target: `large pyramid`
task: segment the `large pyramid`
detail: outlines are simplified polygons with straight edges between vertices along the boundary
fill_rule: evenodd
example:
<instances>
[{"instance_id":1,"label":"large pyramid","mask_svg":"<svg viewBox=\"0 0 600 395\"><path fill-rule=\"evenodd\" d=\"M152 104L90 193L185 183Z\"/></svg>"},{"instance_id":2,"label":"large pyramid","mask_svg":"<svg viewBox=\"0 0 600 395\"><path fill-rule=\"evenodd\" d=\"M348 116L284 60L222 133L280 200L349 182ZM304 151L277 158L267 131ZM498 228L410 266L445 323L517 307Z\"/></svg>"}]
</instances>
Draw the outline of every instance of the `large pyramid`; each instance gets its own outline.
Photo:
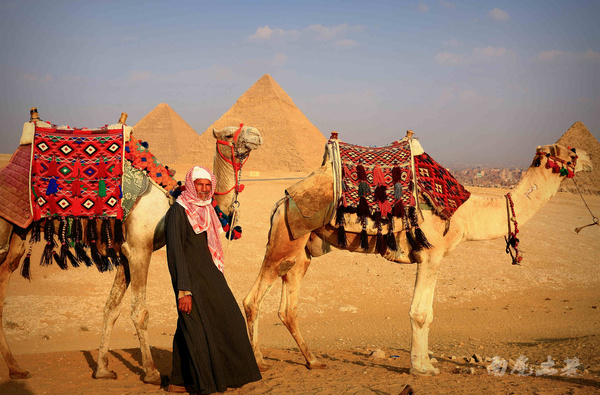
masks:
<instances>
[{"instance_id":1,"label":"large pyramid","mask_svg":"<svg viewBox=\"0 0 600 395\"><path fill-rule=\"evenodd\" d=\"M573 124L556 143L565 146L569 146L581 149L587 152L591 159L594 167L593 171L584 173L582 172L578 173L574 179L579 190L583 193L596 194L600 194L600 144L596 138L592 135L583 123L578 121ZM576 187L571 179L565 179L561 184L561 190L572 192L576 192Z\"/></svg>"},{"instance_id":2,"label":"large pyramid","mask_svg":"<svg viewBox=\"0 0 600 395\"><path fill-rule=\"evenodd\" d=\"M212 169L212 156L214 153L214 148L213 144L207 145L201 141L199 134L187 123L167 104L162 103L157 106L134 126L134 137L141 140L149 142L149 149L163 165L169 165L182 163L187 164L194 164L198 163L206 166ZM199 161L197 152L207 151L208 149L211 153L209 161Z\"/></svg>"},{"instance_id":3,"label":"large pyramid","mask_svg":"<svg viewBox=\"0 0 600 395\"><path fill-rule=\"evenodd\" d=\"M305 116L295 105L292 100L270 75L266 74L247 90L227 112L201 135L201 143L213 146L215 142L212 132L213 127L218 130L227 126L237 126L241 123L247 126L256 127L261 133L263 140L263 145L257 150L252 152L244 168L245 170L310 172L321 165L325 146L327 139ZM203 156L202 160L209 160Z\"/></svg>"}]
</instances>

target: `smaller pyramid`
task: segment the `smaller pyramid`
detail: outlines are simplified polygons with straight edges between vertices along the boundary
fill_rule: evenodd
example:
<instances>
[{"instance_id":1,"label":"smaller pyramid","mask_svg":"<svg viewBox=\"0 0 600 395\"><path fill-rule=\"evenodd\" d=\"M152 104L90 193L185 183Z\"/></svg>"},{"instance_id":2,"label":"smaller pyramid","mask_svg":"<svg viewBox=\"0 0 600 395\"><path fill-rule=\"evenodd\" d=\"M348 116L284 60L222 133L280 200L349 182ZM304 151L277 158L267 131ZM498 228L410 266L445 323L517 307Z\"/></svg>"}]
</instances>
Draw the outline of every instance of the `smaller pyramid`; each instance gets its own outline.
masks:
<instances>
[{"instance_id":1,"label":"smaller pyramid","mask_svg":"<svg viewBox=\"0 0 600 395\"><path fill-rule=\"evenodd\" d=\"M134 137L140 140L148 142L150 151L163 165L178 164L183 163L188 164L197 163L212 168L212 155L214 155L214 146L209 146L202 142L198 133L186 122L167 104L161 103L139 121L134 127ZM210 150L211 154L211 158L210 162L198 162L198 153L204 150Z\"/></svg>"},{"instance_id":2,"label":"smaller pyramid","mask_svg":"<svg viewBox=\"0 0 600 395\"><path fill-rule=\"evenodd\" d=\"M581 193L596 194L600 194L600 144L596 138L592 135L583 123L578 121L573 124L559 139L556 143L568 147L574 147L585 151L589 156L593 165L593 172L578 172L574 179L575 183L570 179L565 179L561 184L561 190L571 192L577 192L577 188Z\"/></svg>"},{"instance_id":3,"label":"smaller pyramid","mask_svg":"<svg viewBox=\"0 0 600 395\"><path fill-rule=\"evenodd\" d=\"M235 104L218 120L201 135L202 143L215 145L212 129L220 129L227 126L237 126L241 123L257 128L262 135L263 145L257 150L252 152L244 169L263 171L276 171L310 172L321 165L327 139L306 117L296 106L293 101L281 87L269 74L265 74L237 100Z\"/></svg>"}]
</instances>

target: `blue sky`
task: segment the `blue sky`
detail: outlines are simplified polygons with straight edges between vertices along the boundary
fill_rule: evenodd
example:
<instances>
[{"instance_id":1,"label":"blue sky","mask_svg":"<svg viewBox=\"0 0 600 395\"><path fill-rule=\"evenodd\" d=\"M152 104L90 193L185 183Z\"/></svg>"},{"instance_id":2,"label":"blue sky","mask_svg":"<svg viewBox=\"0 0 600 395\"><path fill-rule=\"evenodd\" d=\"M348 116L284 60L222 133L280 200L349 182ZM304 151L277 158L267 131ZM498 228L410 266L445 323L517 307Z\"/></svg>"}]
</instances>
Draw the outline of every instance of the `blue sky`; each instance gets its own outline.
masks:
<instances>
[{"instance_id":1,"label":"blue sky","mask_svg":"<svg viewBox=\"0 0 600 395\"><path fill-rule=\"evenodd\" d=\"M0 6L0 153L14 152L30 107L38 106L42 118L57 124L93 127L115 122L122 111L129 113L128 124L133 125L160 103L167 103L200 134L224 113L263 75L269 73L294 101L298 108L328 137L332 130L339 130L342 141L364 145L384 145L403 136L406 129L413 129L427 152L443 164L472 163L527 166L537 145L554 143L575 121L582 121L600 141L600 1L590 1L222 1L3 1Z\"/></svg>"}]
</instances>

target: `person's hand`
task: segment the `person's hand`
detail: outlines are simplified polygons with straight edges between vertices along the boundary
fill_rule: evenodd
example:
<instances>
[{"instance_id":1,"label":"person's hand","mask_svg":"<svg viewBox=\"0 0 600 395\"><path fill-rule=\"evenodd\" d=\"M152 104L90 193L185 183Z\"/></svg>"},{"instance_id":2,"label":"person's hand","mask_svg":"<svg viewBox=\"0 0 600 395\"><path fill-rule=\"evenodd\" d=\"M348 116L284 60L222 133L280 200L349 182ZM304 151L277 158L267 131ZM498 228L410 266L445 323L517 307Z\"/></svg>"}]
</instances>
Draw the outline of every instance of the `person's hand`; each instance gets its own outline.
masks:
<instances>
[{"instance_id":1,"label":"person's hand","mask_svg":"<svg viewBox=\"0 0 600 395\"><path fill-rule=\"evenodd\" d=\"M191 295L187 295L178 299L178 310L184 313L189 314L190 314L192 307L192 297Z\"/></svg>"}]
</instances>

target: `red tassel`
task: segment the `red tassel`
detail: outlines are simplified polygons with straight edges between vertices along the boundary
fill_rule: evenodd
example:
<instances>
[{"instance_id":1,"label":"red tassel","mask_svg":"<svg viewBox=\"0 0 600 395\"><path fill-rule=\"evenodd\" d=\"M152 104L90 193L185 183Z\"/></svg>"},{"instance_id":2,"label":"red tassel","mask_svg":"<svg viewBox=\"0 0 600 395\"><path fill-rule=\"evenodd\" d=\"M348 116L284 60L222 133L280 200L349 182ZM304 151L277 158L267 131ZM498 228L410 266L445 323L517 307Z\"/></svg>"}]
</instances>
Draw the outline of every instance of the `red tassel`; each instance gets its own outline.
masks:
<instances>
[{"instance_id":1,"label":"red tassel","mask_svg":"<svg viewBox=\"0 0 600 395\"><path fill-rule=\"evenodd\" d=\"M375 188L375 189L374 195L375 201L382 202L386 200L387 200L386 192L386 188L384 185L380 185Z\"/></svg>"},{"instance_id":2,"label":"red tassel","mask_svg":"<svg viewBox=\"0 0 600 395\"><path fill-rule=\"evenodd\" d=\"M105 161L103 156L99 161L98 168L97 178L106 178L108 175Z\"/></svg>"},{"instance_id":3,"label":"red tassel","mask_svg":"<svg viewBox=\"0 0 600 395\"><path fill-rule=\"evenodd\" d=\"M385 178L382 169L378 166L380 165L376 165L373 171L373 183L376 185L385 185Z\"/></svg>"},{"instance_id":4,"label":"red tassel","mask_svg":"<svg viewBox=\"0 0 600 395\"><path fill-rule=\"evenodd\" d=\"M81 216L81 204L80 199L76 197L75 199L74 197L71 207L71 215L77 217Z\"/></svg>"},{"instance_id":5,"label":"red tassel","mask_svg":"<svg viewBox=\"0 0 600 395\"><path fill-rule=\"evenodd\" d=\"M124 216L123 209L121 203L118 203L117 210L117 219L121 220L122 218L123 220L123 214Z\"/></svg>"},{"instance_id":6,"label":"red tassel","mask_svg":"<svg viewBox=\"0 0 600 395\"><path fill-rule=\"evenodd\" d=\"M82 167L81 162L80 160L76 160L74 164L74 169L73 174L74 172L74 177L77 178L81 177L82 171Z\"/></svg>"},{"instance_id":7,"label":"red tassel","mask_svg":"<svg viewBox=\"0 0 600 395\"><path fill-rule=\"evenodd\" d=\"M561 167L558 163L554 162L554 164L552 168L553 173L559 173L561 168Z\"/></svg>"},{"instance_id":8,"label":"red tassel","mask_svg":"<svg viewBox=\"0 0 600 395\"><path fill-rule=\"evenodd\" d=\"M390 203L386 200L379 204L382 217L385 218L387 218L390 213L392 212L392 208Z\"/></svg>"},{"instance_id":9,"label":"red tassel","mask_svg":"<svg viewBox=\"0 0 600 395\"><path fill-rule=\"evenodd\" d=\"M548 156L547 162L545 166L548 170L549 169L553 168L555 164L554 161L552 161Z\"/></svg>"},{"instance_id":10,"label":"red tassel","mask_svg":"<svg viewBox=\"0 0 600 395\"><path fill-rule=\"evenodd\" d=\"M95 204L94 211L97 216L101 216L103 213L103 205L104 203L101 197L99 196L97 196Z\"/></svg>"},{"instance_id":11,"label":"red tassel","mask_svg":"<svg viewBox=\"0 0 600 395\"><path fill-rule=\"evenodd\" d=\"M56 177L58 176L57 171L57 164L54 159L54 157L53 156L48 165L48 167L46 175L48 177Z\"/></svg>"},{"instance_id":12,"label":"red tassel","mask_svg":"<svg viewBox=\"0 0 600 395\"><path fill-rule=\"evenodd\" d=\"M573 178L575 174L574 173L571 169L568 169L567 179L568 178Z\"/></svg>"},{"instance_id":13,"label":"red tassel","mask_svg":"<svg viewBox=\"0 0 600 395\"><path fill-rule=\"evenodd\" d=\"M360 181L367 181L367 175L365 170L361 163L356 166L357 179Z\"/></svg>"},{"instance_id":14,"label":"red tassel","mask_svg":"<svg viewBox=\"0 0 600 395\"><path fill-rule=\"evenodd\" d=\"M80 193L81 187L80 181L79 177L77 177L72 180L71 189L71 194L73 197L77 197L81 196L81 191Z\"/></svg>"}]
</instances>

